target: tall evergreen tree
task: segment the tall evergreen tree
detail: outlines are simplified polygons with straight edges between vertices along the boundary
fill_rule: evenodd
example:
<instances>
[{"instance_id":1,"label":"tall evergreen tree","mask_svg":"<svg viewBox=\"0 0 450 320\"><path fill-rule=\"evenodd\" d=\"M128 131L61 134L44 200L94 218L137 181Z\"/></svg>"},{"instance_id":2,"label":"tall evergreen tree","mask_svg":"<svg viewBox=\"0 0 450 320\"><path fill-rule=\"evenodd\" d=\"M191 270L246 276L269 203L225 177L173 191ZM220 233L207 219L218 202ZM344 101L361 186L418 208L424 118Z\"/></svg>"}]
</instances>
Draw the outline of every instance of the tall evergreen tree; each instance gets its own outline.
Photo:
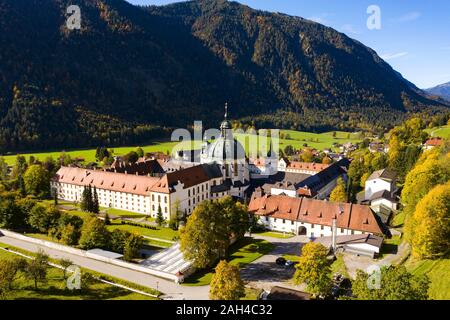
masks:
<instances>
[{"instance_id":1,"label":"tall evergreen tree","mask_svg":"<svg viewBox=\"0 0 450 320\"><path fill-rule=\"evenodd\" d=\"M93 205L93 213L98 214L99 212L99 206L98 195L96 187L94 185L93 194L93 200L92 198Z\"/></svg>"},{"instance_id":2,"label":"tall evergreen tree","mask_svg":"<svg viewBox=\"0 0 450 320\"><path fill-rule=\"evenodd\" d=\"M88 190L86 186L84 186L80 203L80 207L82 211L88 211Z\"/></svg>"}]
</instances>

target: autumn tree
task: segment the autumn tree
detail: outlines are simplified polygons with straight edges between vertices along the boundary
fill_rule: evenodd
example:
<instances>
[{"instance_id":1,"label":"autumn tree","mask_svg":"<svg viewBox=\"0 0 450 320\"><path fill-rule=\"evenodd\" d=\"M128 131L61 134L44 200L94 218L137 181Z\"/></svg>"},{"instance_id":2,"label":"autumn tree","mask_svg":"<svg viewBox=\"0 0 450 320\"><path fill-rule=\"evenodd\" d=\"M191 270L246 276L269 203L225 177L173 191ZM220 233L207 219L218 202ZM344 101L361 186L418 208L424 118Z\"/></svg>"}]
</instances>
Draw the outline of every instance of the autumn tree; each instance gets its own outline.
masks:
<instances>
[{"instance_id":1,"label":"autumn tree","mask_svg":"<svg viewBox=\"0 0 450 320\"><path fill-rule=\"evenodd\" d=\"M81 230L81 236L79 241L80 247L86 250L96 248L104 248L102 249L108 248L109 242L109 233L105 226L104 222L95 217L91 217L85 221Z\"/></svg>"},{"instance_id":2,"label":"autumn tree","mask_svg":"<svg viewBox=\"0 0 450 320\"><path fill-rule=\"evenodd\" d=\"M25 274L27 278L33 280L35 288L37 290L39 282L46 282L47 272L49 265L48 266L49 259L48 255L43 252L44 251L39 251L34 259L27 264L25 268Z\"/></svg>"},{"instance_id":3,"label":"autumn tree","mask_svg":"<svg viewBox=\"0 0 450 320\"><path fill-rule=\"evenodd\" d=\"M135 233L131 233L129 237L125 240L124 244L123 253L123 257L125 261L132 261L132 259L139 257L139 251L142 247L144 243L144 238L140 235Z\"/></svg>"},{"instance_id":4,"label":"autumn tree","mask_svg":"<svg viewBox=\"0 0 450 320\"><path fill-rule=\"evenodd\" d=\"M19 271L23 271L27 263L24 258L16 258L12 259L4 259L0 260L0 297L3 299L7 298L8 294L13 288L13 283L16 279Z\"/></svg>"},{"instance_id":5,"label":"autumn tree","mask_svg":"<svg viewBox=\"0 0 450 320\"><path fill-rule=\"evenodd\" d=\"M239 268L230 264L226 260L221 260L215 268L215 272L212 278L210 286L209 297L212 300L238 300L245 295L245 287L243 282L240 277Z\"/></svg>"},{"instance_id":6,"label":"autumn tree","mask_svg":"<svg viewBox=\"0 0 450 320\"><path fill-rule=\"evenodd\" d=\"M40 197L40 198L44 198L48 196L50 192L50 178L48 172L40 165L35 164L28 167L23 176L25 187L27 194L29 194Z\"/></svg>"},{"instance_id":7,"label":"autumn tree","mask_svg":"<svg viewBox=\"0 0 450 320\"><path fill-rule=\"evenodd\" d=\"M450 169L448 157L443 155L441 156L434 152L427 155L428 156L421 157L415 167L407 174L401 196L401 200L405 207L406 212L408 215L413 213L416 205L434 186L447 182L450 178Z\"/></svg>"},{"instance_id":8,"label":"autumn tree","mask_svg":"<svg viewBox=\"0 0 450 320\"><path fill-rule=\"evenodd\" d=\"M199 204L188 219L185 228L181 229L180 242L181 249L188 260L193 260L197 267L204 268L213 264L216 260L226 256L232 238L239 238L243 236L250 226L250 221L246 207L239 203L234 202L230 197L225 197L219 200L209 201L205 201Z\"/></svg>"},{"instance_id":9,"label":"autumn tree","mask_svg":"<svg viewBox=\"0 0 450 320\"><path fill-rule=\"evenodd\" d=\"M348 199L347 196L346 186L344 180L341 178L343 177L339 177L337 181L337 185L336 186L333 190L330 195L330 201L337 202L347 202Z\"/></svg>"},{"instance_id":10,"label":"autumn tree","mask_svg":"<svg viewBox=\"0 0 450 320\"><path fill-rule=\"evenodd\" d=\"M185 259L193 261L194 265L198 268L205 268L212 265L219 258L224 257L229 244L230 239L227 230L227 222L222 214L217 201L203 201L194 210L192 214L188 217L186 225L180 232L180 248L184 255Z\"/></svg>"},{"instance_id":11,"label":"autumn tree","mask_svg":"<svg viewBox=\"0 0 450 320\"><path fill-rule=\"evenodd\" d=\"M450 246L450 181L445 184L434 187L424 198L419 201L411 218L407 220L405 228L405 234L407 239L411 244L413 257L420 258L438 258L448 254Z\"/></svg>"},{"instance_id":12,"label":"autumn tree","mask_svg":"<svg viewBox=\"0 0 450 320\"><path fill-rule=\"evenodd\" d=\"M314 242L309 242L304 245L301 251L301 255L299 259L299 262L296 266L296 271L294 275L294 281L296 284L305 283L307 284L307 289L312 293L316 295L326 295L329 293L331 286L331 272L330 263L327 258L328 250L322 244Z\"/></svg>"}]
</instances>

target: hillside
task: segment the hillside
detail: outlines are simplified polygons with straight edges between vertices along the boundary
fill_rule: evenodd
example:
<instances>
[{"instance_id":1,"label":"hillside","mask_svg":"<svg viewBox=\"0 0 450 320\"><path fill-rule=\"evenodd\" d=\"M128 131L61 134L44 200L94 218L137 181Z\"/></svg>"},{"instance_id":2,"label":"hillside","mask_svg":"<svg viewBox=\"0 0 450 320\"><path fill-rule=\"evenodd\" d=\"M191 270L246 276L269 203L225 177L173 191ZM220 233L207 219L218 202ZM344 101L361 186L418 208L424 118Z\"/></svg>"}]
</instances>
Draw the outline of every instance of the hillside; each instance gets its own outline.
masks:
<instances>
[{"instance_id":1,"label":"hillside","mask_svg":"<svg viewBox=\"0 0 450 320\"><path fill-rule=\"evenodd\" d=\"M0 2L0 152L37 149L83 147L105 144L109 145L141 143L168 133L167 127L187 127L194 120L203 120L207 126L216 126L223 114L223 103L229 101L232 117L254 120L260 125L283 127L290 129L327 131L332 129L383 128L398 122L409 112L446 108L440 103L423 96L422 92L404 79L369 48L328 27L300 18L254 10L238 3L215 0L185 2L162 7L139 8L121 0L78 0L82 15L82 29L70 31L65 27L65 10L71 2L66 0L17 0Z\"/></svg>"},{"instance_id":2,"label":"hillside","mask_svg":"<svg viewBox=\"0 0 450 320\"><path fill-rule=\"evenodd\" d=\"M449 82L427 89L426 90L429 94L437 96L449 101L450 101L450 82Z\"/></svg>"}]
</instances>

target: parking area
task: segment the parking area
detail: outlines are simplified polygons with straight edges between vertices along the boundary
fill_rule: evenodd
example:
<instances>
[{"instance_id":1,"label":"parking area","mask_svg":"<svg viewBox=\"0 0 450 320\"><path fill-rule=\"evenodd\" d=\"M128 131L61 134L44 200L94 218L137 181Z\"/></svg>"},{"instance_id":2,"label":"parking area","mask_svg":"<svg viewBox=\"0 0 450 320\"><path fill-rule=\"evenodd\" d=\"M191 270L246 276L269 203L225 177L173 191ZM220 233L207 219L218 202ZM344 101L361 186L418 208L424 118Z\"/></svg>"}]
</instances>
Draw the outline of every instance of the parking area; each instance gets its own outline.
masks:
<instances>
[{"instance_id":1,"label":"parking area","mask_svg":"<svg viewBox=\"0 0 450 320\"><path fill-rule=\"evenodd\" d=\"M268 254L254 261L241 270L241 278L245 281L252 287L268 290L274 286L294 287L291 281L295 271L295 266L288 267L275 264L276 259L284 255L299 255L302 245L310 241L306 236L295 236L290 238L284 239L265 237L254 235L255 238L261 238L274 244L274 250Z\"/></svg>"}]
</instances>

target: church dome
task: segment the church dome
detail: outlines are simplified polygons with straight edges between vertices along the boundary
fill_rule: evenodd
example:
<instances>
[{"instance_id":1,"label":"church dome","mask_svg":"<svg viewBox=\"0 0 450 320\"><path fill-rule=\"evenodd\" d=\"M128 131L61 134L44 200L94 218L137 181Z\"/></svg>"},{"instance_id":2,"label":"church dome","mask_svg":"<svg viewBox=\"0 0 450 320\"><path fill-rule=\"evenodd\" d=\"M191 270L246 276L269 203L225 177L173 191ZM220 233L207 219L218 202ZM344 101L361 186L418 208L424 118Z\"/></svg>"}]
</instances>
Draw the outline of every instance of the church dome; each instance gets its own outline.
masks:
<instances>
[{"instance_id":1,"label":"church dome","mask_svg":"<svg viewBox=\"0 0 450 320\"><path fill-rule=\"evenodd\" d=\"M232 137L226 137L222 135L210 145L207 152L207 157L209 161L214 162L212 161L219 162L224 162L234 160L245 160L245 151L243 147L237 140Z\"/></svg>"}]
</instances>

